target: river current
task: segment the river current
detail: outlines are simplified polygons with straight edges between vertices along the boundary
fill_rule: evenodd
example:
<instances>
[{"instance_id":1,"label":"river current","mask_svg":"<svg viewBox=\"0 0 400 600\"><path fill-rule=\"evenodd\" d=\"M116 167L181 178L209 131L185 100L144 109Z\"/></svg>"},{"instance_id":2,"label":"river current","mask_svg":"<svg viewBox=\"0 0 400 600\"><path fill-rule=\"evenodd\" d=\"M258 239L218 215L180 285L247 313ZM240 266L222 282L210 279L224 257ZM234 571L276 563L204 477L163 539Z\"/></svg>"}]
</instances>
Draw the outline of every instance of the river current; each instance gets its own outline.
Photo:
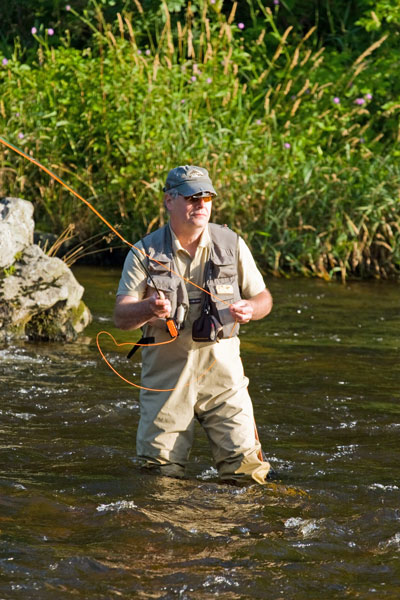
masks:
<instances>
[{"instance_id":1,"label":"river current","mask_svg":"<svg viewBox=\"0 0 400 600\"><path fill-rule=\"evenodd\" d=\"M95 319L76 344L11 343L0 345L0 599L62 600L68 598L95 600L118 598L213 599L324 600L350 598L399 600L400 586L400 286L392 282L366 282L343 285L303 279L269 281L275 304L271 316L241 328L242 355L263 448L279 477L265 486L235 487L218 483L205 435L199 426L186 481L155 477L140 472L135 456L135 435L138 418L138 391L118 378L101 359L95 343L96 333L105 328L121 343L137 339L132 333L119 332L112 327L111 316L119 271L76 266L75 275L86 289L85 298ZM127 378L139 381L140 351L133 362L126 361L127 346L115 347L108 337L100 339L110 363Z\"/></svg>"}]
</instances>

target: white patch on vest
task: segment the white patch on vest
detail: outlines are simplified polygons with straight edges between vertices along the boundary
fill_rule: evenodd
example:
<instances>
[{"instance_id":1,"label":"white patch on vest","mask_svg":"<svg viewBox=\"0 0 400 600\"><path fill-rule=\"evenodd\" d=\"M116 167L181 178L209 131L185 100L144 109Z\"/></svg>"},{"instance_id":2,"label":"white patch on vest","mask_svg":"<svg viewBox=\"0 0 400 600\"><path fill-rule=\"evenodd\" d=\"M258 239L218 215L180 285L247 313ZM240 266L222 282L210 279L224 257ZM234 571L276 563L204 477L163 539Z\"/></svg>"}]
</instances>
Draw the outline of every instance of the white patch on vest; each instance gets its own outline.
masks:
<instances>
[{"instance_id":1,"label":"white patch on vest","mask_svg":"<svg viewBox=\"0 0 400 600\"><path fill-rule=\"evenodd\" d=\"M233 286L229 284L217 284L216 287L216 293L219 294L233 294Z\"/></svg>"}]
</instances>

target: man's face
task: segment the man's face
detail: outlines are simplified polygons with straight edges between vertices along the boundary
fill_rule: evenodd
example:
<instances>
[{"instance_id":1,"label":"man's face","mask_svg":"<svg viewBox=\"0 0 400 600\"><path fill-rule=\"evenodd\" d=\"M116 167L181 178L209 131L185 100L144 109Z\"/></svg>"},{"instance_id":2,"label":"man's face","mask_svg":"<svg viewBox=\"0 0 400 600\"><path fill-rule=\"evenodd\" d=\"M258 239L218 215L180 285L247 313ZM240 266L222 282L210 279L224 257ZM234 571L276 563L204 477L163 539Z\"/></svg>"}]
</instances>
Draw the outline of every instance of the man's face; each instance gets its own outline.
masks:
<instances>
[{"instance_id":1,"label":"man's face","mask_svg":"<svg viewBox=\"0 0 400 600\"><path fill-rule=\"evenodd\" d=\"M169 210L172 228L183 228L187 230L196 230L203 229L209 221L211 215L212 203L211 196L207 197L197 198L193 196L189 197L178 196L175 198L167 198L166 203L167 209Z\"/></svg>"}]
</instances>

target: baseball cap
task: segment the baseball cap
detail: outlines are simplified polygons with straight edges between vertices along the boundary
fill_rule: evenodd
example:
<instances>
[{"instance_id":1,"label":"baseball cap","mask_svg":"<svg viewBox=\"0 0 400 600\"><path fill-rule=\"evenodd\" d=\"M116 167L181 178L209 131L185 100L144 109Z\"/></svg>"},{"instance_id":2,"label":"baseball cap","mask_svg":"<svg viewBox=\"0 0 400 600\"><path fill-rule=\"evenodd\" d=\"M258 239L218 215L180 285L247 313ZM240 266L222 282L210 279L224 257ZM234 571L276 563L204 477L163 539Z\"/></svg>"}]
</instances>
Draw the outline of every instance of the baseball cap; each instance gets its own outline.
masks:
<instances>
[{"instance_id":1,"label":"baseball cap","mask_svg":"<svg viewBox=\"0 0 400 600\"><path fill-rule=\"evenodd\" d=\"M176 189L182 195L186 197L196 195L203 196L211 195L215 196L217 195L208 174L208 171L204 168L198 166L188 165L179 166L171 170L168 174L163 192L167 192L172 189Z\"/></svg>"}]
</instances>

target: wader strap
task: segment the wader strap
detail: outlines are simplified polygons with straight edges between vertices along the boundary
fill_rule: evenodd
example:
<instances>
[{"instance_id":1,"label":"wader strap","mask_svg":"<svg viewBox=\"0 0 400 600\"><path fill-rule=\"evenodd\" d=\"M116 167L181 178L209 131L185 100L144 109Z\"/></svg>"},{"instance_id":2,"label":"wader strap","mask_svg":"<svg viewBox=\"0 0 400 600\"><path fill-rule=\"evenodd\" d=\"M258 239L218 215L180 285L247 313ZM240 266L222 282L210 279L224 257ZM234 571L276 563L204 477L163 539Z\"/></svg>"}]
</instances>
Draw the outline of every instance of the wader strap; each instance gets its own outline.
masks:
<instances>
[{"instance_id":1,"label":"wader strap","mask_svg":"<svg viewBox=\"0 0 400 600\"><path fill-rule=\"evenodd\" d=\"M155 338L153 337L145 337L141 336L143 337L134 345L130 351L127 356L127 359L130 359L141 346L141 344L154 344L155 342Z\"/></svg>"}]
</instances>

